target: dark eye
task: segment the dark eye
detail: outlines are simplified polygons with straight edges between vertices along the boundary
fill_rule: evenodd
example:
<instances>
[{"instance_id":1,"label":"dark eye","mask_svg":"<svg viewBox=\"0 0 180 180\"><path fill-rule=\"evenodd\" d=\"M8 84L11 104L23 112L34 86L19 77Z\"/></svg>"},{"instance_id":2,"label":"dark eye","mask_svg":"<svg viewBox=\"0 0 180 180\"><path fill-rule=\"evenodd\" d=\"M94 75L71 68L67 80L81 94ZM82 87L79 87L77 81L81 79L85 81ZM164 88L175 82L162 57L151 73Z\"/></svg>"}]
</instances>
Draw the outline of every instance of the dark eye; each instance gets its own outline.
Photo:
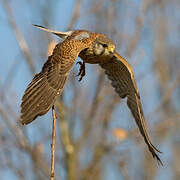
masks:
<instances>
[{"instance_id":1,"label":"dark eye","mask_svg":"<svg viewBox=\"0 0 180 180\"><path fill-rule=\"evenodd\" d=\"M103 44L104 49L105 48L109 46L107 44Z\"/></svg>"}]
</instances>

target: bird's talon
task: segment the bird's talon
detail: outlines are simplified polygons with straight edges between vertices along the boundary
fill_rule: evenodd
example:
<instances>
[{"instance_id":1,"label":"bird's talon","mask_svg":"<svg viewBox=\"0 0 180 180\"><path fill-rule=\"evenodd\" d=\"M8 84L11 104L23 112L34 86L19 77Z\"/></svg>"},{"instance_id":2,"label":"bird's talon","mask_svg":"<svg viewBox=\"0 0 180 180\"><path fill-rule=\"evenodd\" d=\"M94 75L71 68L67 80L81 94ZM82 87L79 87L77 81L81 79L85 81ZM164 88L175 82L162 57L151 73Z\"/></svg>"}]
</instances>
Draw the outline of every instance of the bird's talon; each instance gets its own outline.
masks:
<instances>
[{"instance_id":1,"label":"bird's talon","mask_svg":"<svg viewBox=\"0 0 180 180\"><path fill-rule=\"evenodd\" d=\"M85 63L84 62L82 63L81 61L77 61L79 62L75 63L80 65L79 73L75 76L80 76L79 81L78 79L79 83L85 75Z\"/></svg>"},{"instance_id":2,"label":"bird's talon","mask_svg":"<svg viewBox=\"0 0 180 180\"><path fill-rule=\"evenodd\" d=\"M82 65L83 63L80 61L79 61L75 64L77 65L78 64Z\"/></svg>"},{"instance_id":3,"label":"bird's talon","mask_svg":"<svg viewBox=\"0 0 180 180\"><path fill-rule=\"evenodd\" d=\"M79 70L79 72L76 76L76 77L80 76L81 72Z\"/></svg>"},{"instance_id":4,"label":"bird's talon","mask_svg":"<svg viewBox=\"0 0 180 180\"><path fill-rule=\"evenodd\" d=\"M78 81L80 82L82 79L82 77L80 77Z\"/></svg>"}]
</instances>

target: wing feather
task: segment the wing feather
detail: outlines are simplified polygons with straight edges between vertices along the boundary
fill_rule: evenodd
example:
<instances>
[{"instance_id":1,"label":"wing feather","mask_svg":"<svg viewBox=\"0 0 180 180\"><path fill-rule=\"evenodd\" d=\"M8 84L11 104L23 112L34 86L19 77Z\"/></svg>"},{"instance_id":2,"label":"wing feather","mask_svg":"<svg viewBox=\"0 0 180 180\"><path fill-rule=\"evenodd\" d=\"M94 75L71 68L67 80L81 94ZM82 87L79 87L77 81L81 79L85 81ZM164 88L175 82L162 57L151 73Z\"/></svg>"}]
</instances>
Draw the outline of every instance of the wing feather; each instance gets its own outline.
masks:
<instances>
[{"instance_id":1,"label":"wing feather","mask_svg":"<svg viewBox=\"0 0 180 180\"><path fill-rule=\"evenodd\" d=\"M127 97L127 104L130 109L133 116L139 129L141 134L144 138L145 142L147 145L153 157L155 158L162 164L161 160L160 159L156 152L162 153L151 143L151 141L147 131L145 120L143 112L139 94L134 76L133 70L126 60L119 55L115 51L114 55L109 62L100 65L104 70L105 68L105 72L110 80L112 85L121 98L123 98Z\"/></svg>"},{"instance_id":2,"label":"wing feather","mask_svg":"<svg viewBox=\"0 0 180 180\"><path fill-rule=\"evenodd\" d=\"M68 73L61 75L59 73L59 68L61 68L58 63L58 62L53 60L54 56L50 56L44 66L42 72L41 72L34 77L32 81L27 88L22 99L21 110L21 123L23 124L27 124L31 122L38 116L43 115L48 112L54 103L56 99L61 93L68 75ZM71 69L73 65L73 63L72 62L70 67L69 65L69 69Z\"/></svg>"},{"instance_id":3,"label":"wing feather","mask_svg":"<svg viewBox=\"0 0 180 180\"><path fill-rule=\"evenodd\" d=\"M23 96L23 100L21 106L29 106L30 103L31 105L31 101L33 101L35 97L37 99L39 95L43 94L43 90L44 91L46 90L45 86L46 88L46 82L45 84L43 79L42 78L39 82L38 80L38 85L33 84L35 85L30 85L30 89L28 89L25 91L25 95ZM24 110L26 109L22 109L22 113L23 111Z\"/></svg>"},{"instance_id":4,"label":"wing feather","mask_svg":"<svg viewBox=\"0 0 180 180\"><path fill-rule=\"evenodd\" d=\"M25 91L24 95L22 99L21 108L21 115L20 120L22 124L27 124L31 122L38 116L43 115L48 112L54 103L56 99L61 93L63 89L69 73L73 66L77 57L82 50L86 48L92 43L93 39L87 39L82 41L78 40L75 40L72 38L64 40L62 43L57 44L53 51L52 55L48 57L48 59L44 65L41 72L35 76ZM36 26L44 30L48 30L43 27ZM53 31L53 33L57 33Z\"/></svg>"},{"instance_id":5,"label":"wing feather","mask_svg":"<svg viewBox=\"0 0 180 180\"><path fill-rule=\"evenodd\" d=\"M43 115L48 112L54 103L56 99L61 93L63 89L68 76L69 72L73 66L73 65L78 54L79 53L71 54L71 49L68 51L67 50L62 48L66 47L68 46L62 45L62 47L60 42L55 48L51 57L50 55L47 61L44 65L41 72L35 76L25 91L24 95L22 99L21 108L21 115L20 120L22 124L27 124L31 122L38 116ZM69 47L73 48L73 45ZM67 52L66 54L63 51Z\"/></svg>"}]
</instances>

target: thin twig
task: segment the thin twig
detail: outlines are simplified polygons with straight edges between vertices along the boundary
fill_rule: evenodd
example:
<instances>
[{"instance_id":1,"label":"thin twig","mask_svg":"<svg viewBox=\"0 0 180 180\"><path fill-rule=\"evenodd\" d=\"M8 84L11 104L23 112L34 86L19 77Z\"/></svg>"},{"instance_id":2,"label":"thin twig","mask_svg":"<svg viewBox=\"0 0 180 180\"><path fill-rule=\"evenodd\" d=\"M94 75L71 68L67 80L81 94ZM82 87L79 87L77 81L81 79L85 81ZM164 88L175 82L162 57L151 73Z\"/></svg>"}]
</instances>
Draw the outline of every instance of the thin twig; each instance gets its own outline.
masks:
<instances>
[{"instance_id":1,"label":"thin twig","mask_svg":"<svg viewBox=\"0 0 180 180\"><path fill-rule=\"evenodd\" d=\"M54 159L55 145L55 126L56 116L54 106L53 104L52 108L52 112L53 122L52 133L52 137L51 152L51 178L49 179L54 180L55 173L54 168Z\"/></svg>"}]
</instances>

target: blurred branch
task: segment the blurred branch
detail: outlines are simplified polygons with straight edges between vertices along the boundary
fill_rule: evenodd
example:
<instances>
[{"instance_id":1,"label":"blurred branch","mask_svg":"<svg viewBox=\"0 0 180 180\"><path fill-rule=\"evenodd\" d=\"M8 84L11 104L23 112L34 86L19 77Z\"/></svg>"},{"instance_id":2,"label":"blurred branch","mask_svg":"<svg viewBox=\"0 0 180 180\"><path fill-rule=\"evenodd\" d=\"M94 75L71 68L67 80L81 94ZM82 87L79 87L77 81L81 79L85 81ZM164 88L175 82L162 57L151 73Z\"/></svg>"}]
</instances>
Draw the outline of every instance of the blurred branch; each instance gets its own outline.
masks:
<instances>
[{"instance_id":1,"label":"blurred branch","mask_svg":"<svg viewBox=\"0 0 180 180\"><path fill-rule=\"evenodd\" d=\"M167 88L159 104L153 112L149 113L147 117L149 118L153 116L152 115L160 111L167 102L171 98L172 94L172 93L176 87L180 84L180 73L179 73L174 81L172 82L171 83L169 87L170 88Z\"/></svg>"},{"instance_id":2,"label":"blurred branch","mask_svg":"<svg viewBox=\"0 0 180 180\"><path fill-rule=\"evenodd\" d=\"M140 39L141 32L142 26L143 28L143 23L146 16L147 10L150 4L152 3L151 0L145 0L147 1L143 1L141 6L141 10L139 15L137 19L136 20L136 28L135 28L136 30L132 37L131 38L130 42L125 53L127 57L130 57L131 55L135 50Z\"/></svg>"},{"instance_id":3,"label":"blurred branch","mask_svg":"<svg viewBox=\"0 0 180 180\"><path fill-rule=\"evenodd\" d=\"M19 29L16 23L14 16L12 12L12 10L9 4L8 0L2 0L2 3L6 12L8 19L8 21L10 25L11 26L13 31L14 31L15 35L16 38L20 48L25 57L26 61L29 66L30 70L31 70L32 74L35 74L35 68L30 52L27 44L23 36L19 30Z\"/></svg>"},{"instance_id":4,"label":"blurred branch","mask_svg":"<svg viewBox=\"0 0 180 180\"><path fill-rule=\"evenodd\" d=\"M99 138L98 136L98 138L100 141L95 149L94 156L93 154L93 159L88 167L88 168L85 169L82 175L83 175L84 179L96 179L97 176L98 166L100 163L103 156L108 152L109 152L112 147L113 146L107 146L106 140L106 136L107 130L109 126L109 122L110 120L115 106L118 101L115 95L112 98L112 100L108 105L105 109L104 107L102 114L104 113L104 117L102 123L102 131ZM99 179L98 177L97 179Z\"/></svg>"},{"instance_id":5,"label":"blurred branch","mask_svg":"<svg viewBox=\"0 0 180 180\"><path fill-rule=\"evenodd\" d=\"M85 117L87 117L85 120L85 125L84 130L82 136L78 141L76 145L76 146L78 150L85 141L91 131L92 127L92 119L94 119L100 103L100 99L98 97L99 93L101 90L104 79L104 72L101 71L101 72L98 78L97 85L95 92L95 94L93 98L92 104L91 105L89 114Z\"/></svg>"},{"instance_id":6,"label":"blurred branch","mask_svg":"<svg viewBox=\"0 0 180 180\"><path fill-rule=\"evenodd\" d=\"M8 167L9 168L13 170L15 174L17 174L19 178L19 180L25 180L25 174L22 169L16 167L16 165L14 165L13 161L12 163L12 159L9 159L11 158L7 156L7 160L6 158L7 162L6 163Z\"/></svg>"},{"instance_id":7,"label":"blurred branch","mask_svg":"<svg viewBox=\"0 0 180 180\"><path fill-rule=\"evenodd\" d=\"M69 24L68 23L67 30L72 30L72 29L74 25L77 21L79 16L80 9L82 2L82 0L76 0L76 2L74 8L73 14Z\"/></svg>"},{"instance_id":8,"label":"blurred branch","mask_svg":"<svg viewBox=\"0 0 180 180\"><path fill-rule=\"evenodd\" d=\"M76 173L75 169L76 165L75 160L76 152L75 154L74 147L72 141L70 137L70 134L68 129L67 122L65 118L66 110L64 104L58 101L56 104L56 106L58 110L60 118L59 123L59 130L60 128L62 142L64 146L65 154L65 158L67 169L67 180L75 180L76 178Z\"/></svg>"},{"instance_id":9,"label":"blurred branch","mask_svg":"<svg viewBox=\"0 0 180 180\"><path fill-rule=\"evenodd\" d=\"M15 58L15 60L13 60L13 63L9 69L9 72L8 70L7 75L4 81L4 83L1 88L0 97L3 101L4 96L5 98L5 92L6 94L9 88L12 83L13 79L15 78L15 74L18 72L18 68L20 67L19 65L21 58L17 58L20 56L18 54Z\"/></svg>"},{"instance_id":10,"label":"blurred branch","mask_svg":"<svg viewBox=\"0 0 180 180\"><path fill-rule=\"evenodd\" d=\"M16 143L19 147L19 149L24 150L30 155L33 161L32 162L36 164L36 165L43 173L47 178L49 175L48 170L49 172L49 169L45 160L46 159L43 159L38 156L37 156L36 152L29 144L26 137L24 136L22 132L20 132L20 128L19 127L12 124L7 116L5 111L0 107L0 113L3 119L4 119L4 123L6 124L8 128L14 136L16 140Z\"/></svg>"}]
</instances>

